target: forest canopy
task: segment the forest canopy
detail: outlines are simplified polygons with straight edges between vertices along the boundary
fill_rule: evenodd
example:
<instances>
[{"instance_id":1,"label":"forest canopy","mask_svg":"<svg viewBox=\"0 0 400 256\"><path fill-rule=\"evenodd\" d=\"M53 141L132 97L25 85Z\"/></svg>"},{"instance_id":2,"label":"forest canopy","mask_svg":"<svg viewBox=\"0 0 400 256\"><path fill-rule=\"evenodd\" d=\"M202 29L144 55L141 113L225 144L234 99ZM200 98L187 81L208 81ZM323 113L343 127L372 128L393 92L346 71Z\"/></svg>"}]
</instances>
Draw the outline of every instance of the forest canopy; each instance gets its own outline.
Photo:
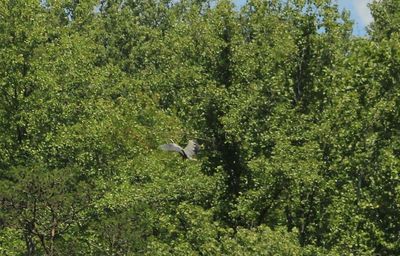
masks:
<instances>
[{"instance_id":1,"label":"forest canopy","mask_svg":"<svg viewBox=\"0 0 400 256\"><path fill-rule=\"evenodd\" d=\"M374 1L370 6L374 20L364 38L352 35L353 22L347 11L340 11L333 0L249 0L242 6L236 6L233 0L183 0L0 0L0 255L373 255L400 255L400 2L396 0ZM196 161L184 160L178 155L157 148L171 139L183 146L192 138L202 146Z\"/></svg>"}]
</instances>

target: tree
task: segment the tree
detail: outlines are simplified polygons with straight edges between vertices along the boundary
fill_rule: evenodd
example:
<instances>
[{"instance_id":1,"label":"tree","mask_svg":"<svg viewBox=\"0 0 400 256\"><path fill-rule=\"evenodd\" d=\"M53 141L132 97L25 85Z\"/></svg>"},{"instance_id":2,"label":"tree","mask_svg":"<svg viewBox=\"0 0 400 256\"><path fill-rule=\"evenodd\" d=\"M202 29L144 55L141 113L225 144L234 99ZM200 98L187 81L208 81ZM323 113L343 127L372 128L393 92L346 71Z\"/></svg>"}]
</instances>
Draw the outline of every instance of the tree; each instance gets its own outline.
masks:
<instances>
[{"instance_id":1,"label":"tree","mask_svg":"<svg viewBox=\"0 0 400 256\"><path fill-rule=\"evenodd\" d=\"M376 1L371 6L375 21L369 28L370 37L352 37L349 13L339 11L337 5L327 0L249 1L239 9L232 1L76 1L9 1L0 3L0 199L0 253L8 255L65 255L185 255L189 254L286 255L399 254L398 196L399 138L398 84L399 46L395 1ZM198 161L187 162L156 149L170 139L182 143L195 138L203 146Z\"/></svg>"}]
</instances>

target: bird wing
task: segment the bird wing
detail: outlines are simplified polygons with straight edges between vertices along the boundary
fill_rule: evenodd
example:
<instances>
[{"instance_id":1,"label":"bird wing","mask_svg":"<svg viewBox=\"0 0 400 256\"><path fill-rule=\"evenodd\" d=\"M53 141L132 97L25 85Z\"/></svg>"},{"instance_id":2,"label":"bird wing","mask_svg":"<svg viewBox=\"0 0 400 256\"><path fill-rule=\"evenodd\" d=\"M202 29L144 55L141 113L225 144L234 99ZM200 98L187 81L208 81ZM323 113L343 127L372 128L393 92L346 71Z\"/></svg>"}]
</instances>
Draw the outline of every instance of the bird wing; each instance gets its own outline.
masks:
<instances>
[{"instance_id":1,"label":"bird wing","mask_svg":"<svg viewBox=\"0 0 400 256\"><path fill-rule=\"evenodd\" d=\"M199 152L200 148L199 144L195 141L190 139L186 147L183 149L185 154L188 158L190 158Z\"/></svg>"},{"instance_id":2,"label":"bird wing","mask_svg":"<svg viewBox=\"0 0 400 256\"><path fill-rule=\"evenodd\" d=\"M168 144L164 144L159 146L160 149L165 151L180 152L183 150L180 146L174 143L170 143Z\"/></svg>"}]
</instances>

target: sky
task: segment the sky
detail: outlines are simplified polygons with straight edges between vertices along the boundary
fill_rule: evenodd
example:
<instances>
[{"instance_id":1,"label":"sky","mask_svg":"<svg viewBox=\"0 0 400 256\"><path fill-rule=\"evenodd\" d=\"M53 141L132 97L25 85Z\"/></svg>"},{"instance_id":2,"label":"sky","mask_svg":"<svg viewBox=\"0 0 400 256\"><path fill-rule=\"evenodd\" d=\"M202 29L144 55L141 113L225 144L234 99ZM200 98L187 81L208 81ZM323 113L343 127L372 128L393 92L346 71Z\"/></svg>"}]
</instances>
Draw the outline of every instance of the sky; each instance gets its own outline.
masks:
<instances>
[{"instance_id":1,"label":"sky","mask_svg":"<svg viewBox=\"0 0 400 256\"><path fill-rule=\"evenodd\" d=\"M372 0L336 0L340 8L342 9L344 8L350 11L351 15L351 17L354 21L355 22L353 30L353 34L361 36L366 35L366 32L365 27L372 22L373 19L370 13L370 11L367 4L372 2Z\"/></svg>"}]
</instances>

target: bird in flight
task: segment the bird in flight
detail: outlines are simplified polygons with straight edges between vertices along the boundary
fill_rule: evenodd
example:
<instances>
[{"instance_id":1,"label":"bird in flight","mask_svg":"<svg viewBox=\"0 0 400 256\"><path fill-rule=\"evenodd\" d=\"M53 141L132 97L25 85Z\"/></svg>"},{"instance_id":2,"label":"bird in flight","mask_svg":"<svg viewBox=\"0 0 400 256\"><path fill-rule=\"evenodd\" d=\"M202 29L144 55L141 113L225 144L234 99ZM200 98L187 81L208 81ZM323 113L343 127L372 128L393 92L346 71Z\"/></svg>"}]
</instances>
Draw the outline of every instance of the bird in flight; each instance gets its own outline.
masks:
<instances>
[{"instance_id":1,"label":"bird in flight","mask_svg":"<svg viewBox=\"0 0 400 256\"><path fill-rule=\"evenodd\" d=\"M160 145L162 146L159 146L160 149L166 151L177 152L181 155L183 159L195 160L197 159L191 158L199 152L200 148L199 144L195 141L193 140L189 140L188 143L185 148L183 148L176 144L171 139L171 143Z\"/></svg>"}]
</instances>

